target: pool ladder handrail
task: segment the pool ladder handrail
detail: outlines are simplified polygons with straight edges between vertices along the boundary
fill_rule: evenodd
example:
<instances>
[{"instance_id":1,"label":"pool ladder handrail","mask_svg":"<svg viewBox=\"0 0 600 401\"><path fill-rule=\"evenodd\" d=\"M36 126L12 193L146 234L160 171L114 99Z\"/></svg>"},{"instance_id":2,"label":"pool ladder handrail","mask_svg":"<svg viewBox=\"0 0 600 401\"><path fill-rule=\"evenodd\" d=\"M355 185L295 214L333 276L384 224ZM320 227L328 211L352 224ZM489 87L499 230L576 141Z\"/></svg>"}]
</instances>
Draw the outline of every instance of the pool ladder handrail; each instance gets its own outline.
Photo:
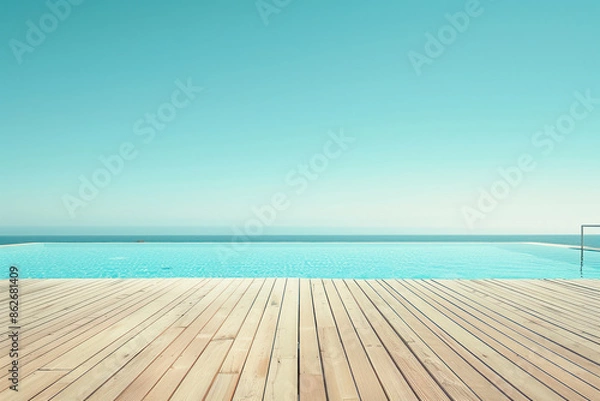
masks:
<instances>
[{"instance_id":1,"label":"pool ladder handrail","mask_svg":"<svg viewBox=\"0 0 600 401\"><path fill-rule=\"evenodd\" d=\"M581 226L581 276L583 277L584 254L585 249L584 244L585 229L588 228L600 228L600 224L584 224L582 225Z\"/></svg>"}]
</instances>

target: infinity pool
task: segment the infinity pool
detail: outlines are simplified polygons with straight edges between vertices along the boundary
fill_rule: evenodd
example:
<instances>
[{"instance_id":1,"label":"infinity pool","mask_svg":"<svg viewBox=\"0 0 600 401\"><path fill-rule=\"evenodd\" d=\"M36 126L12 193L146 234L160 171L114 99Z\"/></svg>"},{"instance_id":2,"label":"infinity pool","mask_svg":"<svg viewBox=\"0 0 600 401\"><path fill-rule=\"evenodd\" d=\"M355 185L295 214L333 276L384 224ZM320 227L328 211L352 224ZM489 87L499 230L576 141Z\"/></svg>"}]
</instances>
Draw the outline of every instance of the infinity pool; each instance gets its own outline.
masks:
<instances>
[{"instance_id":1,"label":"infinity pool","mask_svg":"<svg viewBox=\"0 0 600 401\"><path fill-rule=\"evenodd\" d=\"M600 278L600 252L586 252L584 268L580 269L580 252L573 248L533 244L495 243L259 243L234 245L227 243L47 243L0 247L0 262L3 277L7 277L10 265L19 266L21 278L151 278L184 277L289 277L312 278L359 278L363 279L394 278L478 279L489 278Z\"/></svg>"}]
</instances>

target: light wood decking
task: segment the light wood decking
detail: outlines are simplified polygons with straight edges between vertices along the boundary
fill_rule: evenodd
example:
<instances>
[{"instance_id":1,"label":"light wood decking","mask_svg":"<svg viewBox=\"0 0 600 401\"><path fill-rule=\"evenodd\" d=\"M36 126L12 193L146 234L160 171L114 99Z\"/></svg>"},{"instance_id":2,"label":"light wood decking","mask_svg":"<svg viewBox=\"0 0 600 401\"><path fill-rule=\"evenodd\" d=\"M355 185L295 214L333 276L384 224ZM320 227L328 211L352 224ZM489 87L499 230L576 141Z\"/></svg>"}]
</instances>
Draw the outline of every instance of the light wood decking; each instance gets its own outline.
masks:
<instances>
[{"instance_id":1,"label":"light wood decking","mask_svg":"<svg viewBox=\"0 0 600 401\"><path fill-rule=\"evenodd\" d=\"M600 400L600 280L560 281L446 281L247 279L163 279L159 280L22 280L21 285L20 393L9 392L5 373L1 374L0 399L73 400L225 400L442 400ZM10 361L7 351L0 354L0 369L6 373ZM4 335L0 341L2 349L8 351L8 339ZM8 328L7 311L0 322ZM1 283L0 290L7 295L7 283Z\"/></svg>"}]
</instances>

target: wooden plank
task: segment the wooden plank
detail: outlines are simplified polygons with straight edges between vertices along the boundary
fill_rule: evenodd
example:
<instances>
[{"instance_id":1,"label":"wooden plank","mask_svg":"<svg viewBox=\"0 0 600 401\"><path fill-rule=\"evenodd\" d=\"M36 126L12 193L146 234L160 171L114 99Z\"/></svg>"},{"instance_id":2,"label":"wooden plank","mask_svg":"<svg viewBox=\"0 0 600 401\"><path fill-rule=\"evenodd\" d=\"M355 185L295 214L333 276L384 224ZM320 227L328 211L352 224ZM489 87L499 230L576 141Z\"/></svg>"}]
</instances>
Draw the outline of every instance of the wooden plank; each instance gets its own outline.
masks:
<instances>
[{"instance_id":1,"label":"wooden plank","mask_svg":"<svg viewBox=\"0 0 600 401\"><path fill-rule=\"evenodd\" d=\"M204 399L210 388L214 378L218 373L226 357L243 322L255 300L265 280L255 280L250 287L246 290L242 287L237 291L240 291L241 299L225 320L218 331L213 336L203 352L191 367L176 391L171 398L171 400L195 400ZM216 314L215 318L219 318Z\"/></svg>"},{"instance_id":2,"label":"wooden plank","mask_svg":"<svg viewBox=\"0 0 600 401\"><path fill-rule=\"evenodd\" d=\"M267 307L257 331L236 389L232 400L243 400L247 401L263 399L267 377L269 369L271 351L274 343L275 333L278 321L283 298L286 281L285 279L277 279L275 286L270 296Z\"/></svg>"},{"instance_id":3,"label":"wooden plank","mask_svg":"<svg viewBox=\"0 0 600 401\"><path fill-rule=\"evenodd\" d=\"M78 305L78 302L87 297L90 291L94 291L98 289L104 289L110 286L110 283L102 281L89 281L79 282L72 280L60 286L60 291L51 291L34 294L30 294L26 288L20 288L20 322L22 327L27 327L33 329L41 325L47 320L52 319L54 314L63 310L67 311L74 306ZM2 316L1 323L8 324L8 316ZM8 285L6 285L6 290L2 289L3 294L8 294ZM8 339L1 338L0 345Z\"/></svg>"},{"instance_id":4,"label":"wooden plank","mask_svg":"<svg viewBox=\"0 0 600 401\"><path fill-rule=\"evenodd\" d=\"M563 286L569 289L570 293L574 292L588 295L596 299L600 299L600 285L595 285L597 280L594 281L590 280L545 280L547 281L559 285Z\"/></svg>"},{"instance_id":5,"label":"wooden plank","mask_svg":"<svg viewBox=\"0 0 600 401\"><path fill-rule=\"evenodd\" d=\"M166 292L150 302L142 306L133 313L129 314L127 318L114 324L108 332L103 332L99 333L85 342L74 347L53 361L45 365L43 368L48 369L73 369L77 367L82 363L110 344L117 340L134 328L153 316L159 311L164 309L168 305L177 297L195 285L194 282L188 281L175 285L173 284Z\"/></svg>"},{"instance_id":6,"label":"wooden plank","mask_svg":"<svg viewBox=\"0 0 600 401\"><path fill-rule=\"evenodd\" d=\"M177 323L176 327L184 329L184 331L143 370L119 395L116 399L119 400L134 401L143 399L153 388L158 381L163 377L165 373L184 350L193 340L212 317L217 309L228 295L225 291L231 288L232 284L229 280L210 280L206 290L205 295L194 308L193 313L189 313L183 316Z\"/></svg>"},{"instance_id":7,"label":"wooden plank","mask_svg":"<svg viewBox=\"0 0 600 401\"><path fill-rule=\"evenodd\" d=\"M347 401L360 399L359 395L350 366L346 357L344 348L338 333L332 313L324 290L323 283L319 280L311 280L314 307L317 325L317 330L326 387L328 398L331 401L335 401L342 400Z\"/></svg>"},{"instance_id":8,"label":"wooden plank","mask_svg":"<svg viewBox=\"0 0 600 401\"><path fill-rule=\"evenodd\" d=\"M541 357L509 336L505 334L504 330L499 330L482 322L450 301L445 297L440 297L439 293L432 291L421 283L407 281L406 285L411 287L415 294L445 314L471 333L476 336L505 357L555 392L570 400L586 400L582 395L589 391L596 392L585 383L573 377L569 378L568 374L562 369L551 364L546 364L547 360ZM540 369L539 365L544 365L544 369Z\"/></svg>"},{"instance_id":9,"label":"wooden plank","mask_svg":"<svg viewBox=\"0 0 600 401\"><path fill-rule=\"evenodd\" d=\"M517 389L507 382L502 377L474 355L462 344L437 325L436 321L409 302L403 297L404 291L398 292L392 286L394 280L385 280L380 286L388 289L389 294L394 298L396 302L389 302L392 309L401 311L403 318L415 332L447 365L468 387L482 399L489 398L496 400L528 400L525 396Z\"/></svg>"},{"instance_id":10,"label":"wooden plank","mask_svg":"<svg viewBox=\"0 0 600 401\"><path fill-rule=\"evenodd\" d=\"M335 286L337 291L359 336L386 393L387 398L391 400L401 399L404 400L416 399L414 392L399 369L381 341L367 318L354 298L343 280L335 280Z\"/></svg>"},{"instance_id":11,"label":"wooden plank","mask_svg":"<svg viewBox=\"0 0 600 401\"><path fill-rule=\"evenodd\" d=\"M133 305L139 305L143 299L149 299L154 292L146 292L140 291L127 298L116 299L107 294L102 301L96 301L96 303L93 298L88 309L69 311L63 319L49 321L37 330L28 331L28 339L32 341L27 344L26 352L23 355L36 354L34 358L38 358L42 350L50 346L55 347L63 340L70 338L74 334L82 332L87 324L97 325L109 319L119 311L125 311L129 307ZM134 289L148 289L147 285L144 287L135 286Z\"/></svg>"},{"instance_id":12,"label":"wooden plank","mask_svg":"<svg viewBox=\"0 0 600 401\"><path fill-rule=\"evenodd\" d=\"M202 400L212 383L233 342L231 339L227 340L223 339L219 340L211 341L203 351L194 365L189 371L184 380L170 399L168 400L173 401L191 401Z\"/></svg>"},{"instance_id":13,"label":"wooden plank","mask_svg":"<svg viewBox=\"0 0 600 401\"><path fill-rule=\"evenodd\" d=\"M568 297L562 290L554 288L550 289L543 285L542 281L521 281L515 282L491 281L484 281L486 282L501 287L514 294L527 298L531 300L540 301L539 305L544 307L543 311L548 311L552 315L557 313L567 318L575 317L575 321L591 316L596 318L600 317L600 313L592 307L593 300L588 297L580 297L576 292L572 292Z\"/></svg>"},{"instance_id":14,"label":"wooden plank","mask_svg":"<svg viewBox=\"0 0 600 401\"><path fill-rule=\"evenodd\" d=\"M201 303L207 293L205 289L201 288L195 292L189 300L186 300L187 305L183 311L177 312L178 318L173 324L130 361L130 362L117 372L108 380L103 383L88 399L89 401L96 400L105 400L114 399L120 394L152 363L175 341L178 339L185 329L179 323L189 314L193 314L195 310L202 308Z\"/></svg>"},{"instance_id":15,"label":"wooden plank","mask_svg":"<svg viewBox=\"0 0 600 401\"><path fill-rule=\"evenodd\" d=\"M263 400L268 401L276 401L285 400L294 401L298 399L298 316L299 279L288 279L286 285L273 348L271 352L271 360Z\"/></svg>"},{"instance_id":16,"label":"wooden plank","mask_svg":"<svg viewBox=\"0 0 600 401\"><path fill-rule=\"evenodd\" d=\"M27 375L53 361L67 352L76 346L85 342L90 338L106 330L114 324L129 315L132 310L137 310L143 305L147 304L167 290L167 282L162 286L158 286L156 292L152 292L144 294L144 298L141 298L129 306L120 309L118 313L109 316L102 322L91 327L86 326L75 329L60 337L53 343L47 345L40 349L25 355L19 362L22 364L21 377L26 380ZM8 388L8 384L4 382L0 382L0 390L4 390ZM0 392L0 396L4 393Z\"/></svg>"},{"instance_id":17,"label":"wooden plank","mask_svg":"<svg viewBox=\"0 0 600 401\"><path fill-rule=\"evenodd\" d=\"M68 371L44 371L36 370L28 376L26 380L20 379L18 390L18 394L11 390L11 391L2 396L2 400L28 400L34 397L45 389L49 383L59 382L61 378L68 374Z\"/></svg>"},{"instance_id":18,"label":"wooden plank","mask_svg":"<svg viewBox=\"0 0 600 401\"><path fill-rule=\"evenodd\" d=\"M233 346L221 368L221 373L227 373L240 374L245 363L260 323L267 307L273 291L276 279L267 279L263 288L242 326L240 331L235 338Z\"/></svg>"},{"instance_id":19,"label":"wooden plank","mask_svg":"<svg viewBox=\"0 0 600 401\"><path fill-rule=\"evenodd\" d=\"M495 308L513 311L513 317L516 322L533 330L545 336L549 339L588 359L594 363L600 363L600 351L595 344L591 344L585 341L585 338L576 333L564 329L559 322L552 323L548 321L534 309L536 308L526 301L515 302L513 294L509 293L501 296L496 295L499 291L493 287L491 288L484 283L473 281L468 284L467 290L475 291L486 296L495 304ZM465 283L459 282L459 284L465 286ZM525 306L522 302L526 302Z\"/></svg>"},{"instance_id":20,"label":"wooden plank","mask_svg":"<svg viewBox=\"0 0 600 401\"><path fill-rule=\"evenodd\" d=\"M239 374L231 373L225 373L219 372L215 378L213 382L205 400L210 401L215 401L230 400L232 399L239 376Z\"/></svg>"},{"instance_id":21,"label":"wooden plank","mask_svg":"<svg viewBox=\"0 0 600 401\"><path fill-rule=\"evenodd\" d=\"M254 279L251 285L245 292L239 303L216 333L213 339L216 340L235 340L240 330L252 307L255 303L260 294L261 291L266 284L266 279Z\"/></svg>"},{"instance_id":22,"label":"wooden plank","mask_svg":"<svg viewBox=\"0 0 600 401\"><path fill-rule=\"evenodd\" d=\"M52 293L51 288L60 288L70 280L64 279L20 279L19 282L20 289L27 294L34 295L36 296L31 299L36 299L41 297L48 293ZM8 283L3 283L4 288L8 288Z\"/></svg>"},{"instance_id":23,"label":"wooden plank","mask_svg":"<svg viewBox=\"0 0 600 401\"><path fill-rule=\"evenodd\" d=\"M303 400L326 401L327 399L320 355L319 347L310 280L302 279L300 283L299 345L299 398Z\"/></svg>"},{"instance_id":24,"label":"wooden plank","mask_svg":"<svg viewBox=\"0 0 600 401\"><path fill-rule=\"evenodd\" d=\"M273 289L275 283L275 279L267 279L260 293L243 323L226 358L209 391L206 397L207 400L228 400L232 399L244 365L257 331Z\"/></svg>"},{"instance_id":25,"label":"wooden plank","mask_svg":"<svg viewBox=\"0 0 600 401\"><path fill-rule=\"evenodd\" d=\"M52 309L46 309L42 312L36 311L35 315L31 317L32 321L24 324L27 326L30 333L36 333L40 327L45 329L51 325L56 325L71 317L73 314L83 310L94 310L94 307L99 300L109 298L118 300L125 294L129 293L132 288L142 288L143 283L135 280L130 281L125 281L121 283L107 283L103 286L85 287L85 291L81 293L77 293L70 299L65 299L64 303L58 302ZM149 284L143 285L148 286Z\"/></svg>"},{"instance_id":26,"label":"wooden plank","mask_svg":"<svg viewBox=\"0 0 600 401\"><path fill-rule=\"evenodd\" d=\"M188 344L152 389L148 393L144 398L146 400L162 400L169 399L174 393L193 365L199 358L211 339L234 307L250 284L250 280L230 280L231 285L205 310L205 316L210 319L203 325L200 330L190 341L186 340Z\"/></svg>"},{"instance_id":27,"label":"wooden plank","mask_svg":"<svg viewBox=\"0 0 600 401\"><path fill-rule=\"evenodd\" d=\"M462 382L431 352L426 352L424 347L416 346L422 342L417 335L411 331L402 318L388 303L392 298L382 290L381 295L371 287L370 283L364 280L359 283L350 282L349 286L355 298L364 311L371 324L406 379L411 388L419 399L426 399L449 400L450 398L443 387L438 384L440 381L445 383L447 387L461 394L459 399L468 400L474 399L474 395L461 386ZM432 376L433 372L442 379L437 381ZM378 283L372 282L373 286Z\"/></svg>"},{"instance_id":28,"label":"wooden plank","mask_svg":"<svg viewBox=\"0 0 600 401\"><path fill-rule=\"evenodd\" d=\"M346 356L352 372L361 400L369 400L378 401L388 399L378 376L375 372L370 359L361 342L359 337L331 280L325 280L324 283L325 290L340 337L346 351Z\"/></svg>"},{"instance_id":29,"label":"wooden plank","mask_svg":"<svg viewBox=\"0 0 600 401\"><path fill-rule=\"evenodd\" d=\"M528 304L531 303L534 309L549 322L557 322L560 326L585 337L600 344L600 335L597 331L598 323L600 323L600 315L595 310L596 303L589 299L583 299L574 294L567 297L567 294L560 292L556 294L555 290L544 288L540 285L540 281L526 281L513 283L495 282L492 284L502 286L504 290L509 291L513 297L526 300Z\"/></svg>"},{"instance_id":30,"label":"wooden plank","mask_svg":"<svg viewBox=\"0 0 600 401\"><path fill-rule=\"evenodd\" d=\"M144 399L270 400L403 399L459 400L600 399L600 280L376 280L230 279L42 280L21 280L27 333L21 343L21 399L115 399L133 401ZM0 382L0 399L12 396L5 379ZM0 368L8 366L8 355L0 355Z\"/></svg>"},{"instance_id":31,"label":"wooden plank","mask_svg":"<svg viewBox=\"0 0 600 401\"><path fill-rule=\"evenodd\" d=\"M569 302L575 299L582 302L581 307L587 307L590 301L594 303L600 302L600 291L596 290L584 291L583 289L579 290L573 287L569 287L550 280L534 280L526 282L530 285L534 285L538 288L548 290L549 294L556 295L562 294L557 299ZM521 283L520 280L517 284ZM594 311L592 307L592 311Z\"/></svg>"},{"instance_id":32,"label":"wooden plank","mask_svg":"<svg viewBox=\"0 0 600 401\"><path fill-rule=\"evenodd\" d=\"M533 399L558 400L563 398L518 366L513 364L506 356L498 352L476 336L414 293L402 282L396 281L391 283L392 287L398 291L402 291L402 296L408 300L420 310L435 320L437 324L479 358L504 378L508 380L527 396Z\"/></svg>"},{"instance_id":33,"label":"wooden plank","mask_svg":"<svg viewBox=\"0 0 600 401\"><path fill-rule=\"evenodd\" d=\"M520 335L521 341L529 341L533 346L539 345L550 351L561 358L561 362L556 362L562 366L563 364L579 366L588 372L592 372L596 370L598 365L577 353L567 348L562 344L551 340L544 331L536 330L533 324L523 323L519 323L520 317L507 308L499 308L496 303L490 302L486 295L473 291L454 281L446 281L433 284L443 288L460 297L462 301L470 304L474 310L496 322L501 327L505 327ZM571 367L568 371L573 371Z\"/></svg>"},{"instance_id":34,"label":"wooden plank","mask_svg":"<svg viewBox=\"0 0 600 401\"><path fill-rule=\"evenodd\" d=\"M57 341L64 340L66 335L70 334L86 325L92 324L96 324L103 319L93 319L94 312L102 311L104 306L107 314L127 303L118 301L108 293L99 293L97 298L82 300L82 304L85 305L80 308L74 308L67 311L60 318L48 319L36 328L32 329L31 326L23 326L27 332L26 342L25 340L22 345L21 356L23 359L33 353L39 356L43 350L57 345ZM0 366L3 370L10 362L7 355L0 358ZM134 286L133 288L142 288Z\"/></svg>"},{"instance_id":35,"label":"wooden plank","mask_svg":"<svg viewBox=\"0 0 600 401\"><path fill-rule=\"evenodd\" d=\"M61 398L69 400L87 399L94 391L104 383L116 372L146 347L177 320L182 314L191 307L186 301L193 295L200 283L196 280L189 280L185 283L181 284L153 302L153 307L161 307L157 310L151 307L145 312L137 311L142 321L136 321L135 328L116 341L112 341L99 351L97 345L98 339L93 339L94 343L88 344L86 348L80 348L80 352L85 353L88 349L98 350L93 357L78 366L61 379L62 383L69 383L59 393ZM58 365L68 365L72 359L76 359L76 355L72 356L66 353L67 359ZM37 399L44 399L43 394L47 394L48 390L52 391L52 385ZM148 313L154 309L153 314Z\"/></svg>"},{"instance_id":36,"label":"wooden plank","mask_svg":"<svg viewBox=\"0 0 600 401\"><path fill-rule=\"evenodd\" d=\"M524 346L521 355L529 360L539 359L538 366L543 367L549 371L558 368L562 369L562 373L559 377L566 376L572 380L585 382L588 386L578 389L581 384L576 384L571 387L585 395L595 394L600 388L600 377L561 355L561 349L551 342L544 342L544 337L534 338L530 337L531 333L497 313L485 313L485 309L477 305L470 299L463 296L458 292L452 292L444 286L438 283L426 282L421 285L427 285L444 295L444 299L457 304L476 319L493 328L497 328L500 337L508 336ZM589 366L594 370L594 366Z\"/></svg>"}]
</instances>

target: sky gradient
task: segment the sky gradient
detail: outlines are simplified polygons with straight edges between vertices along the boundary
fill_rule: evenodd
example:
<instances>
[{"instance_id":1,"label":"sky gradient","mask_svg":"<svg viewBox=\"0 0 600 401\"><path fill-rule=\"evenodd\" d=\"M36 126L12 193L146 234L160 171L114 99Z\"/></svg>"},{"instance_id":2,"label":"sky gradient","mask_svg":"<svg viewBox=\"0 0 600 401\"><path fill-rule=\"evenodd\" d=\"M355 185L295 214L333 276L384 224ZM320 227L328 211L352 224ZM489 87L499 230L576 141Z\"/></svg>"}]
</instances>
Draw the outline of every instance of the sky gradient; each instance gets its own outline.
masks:
<instances>
[{"instance_id":1,"label":"sky gradient","mask_svg":"<svg viewBox=\"0 0 600 401\"><path fill-rule=\"evenodd\" d=\"M478 5L463 1L338 1L331 4L310 0L263 2L262 14L253 1L187 2L127 2L90 0L58 9L64 18L52 30L51 8L45 1L9 2L0 14L2 111L0 122L0 234L62 232L77 229L93 233L93 227L184 227L198 233L355 233L433 234L504 233L576 233L580 223L600 223L600 51L598 47L600 3L592 1L481 1ZM427 43L463 11L470 19L436 44ZM505 178L499 169L511 172L523 156L529 156L528 171ZM115 162L108 178L99 169L109 170L100 159L118 155L124 163ZM430 60L416 71L409 55L413 51ZM82 178L93 183L98 191L85 191L81 192ZM561 123L567 135L543 133ZM426 53L433 46L444 49L436 58ZM103 188L94 183L94 176L105 184ZM46 37L42 40L35 35L36 28Z\"/></svg>"}]
</instances>

